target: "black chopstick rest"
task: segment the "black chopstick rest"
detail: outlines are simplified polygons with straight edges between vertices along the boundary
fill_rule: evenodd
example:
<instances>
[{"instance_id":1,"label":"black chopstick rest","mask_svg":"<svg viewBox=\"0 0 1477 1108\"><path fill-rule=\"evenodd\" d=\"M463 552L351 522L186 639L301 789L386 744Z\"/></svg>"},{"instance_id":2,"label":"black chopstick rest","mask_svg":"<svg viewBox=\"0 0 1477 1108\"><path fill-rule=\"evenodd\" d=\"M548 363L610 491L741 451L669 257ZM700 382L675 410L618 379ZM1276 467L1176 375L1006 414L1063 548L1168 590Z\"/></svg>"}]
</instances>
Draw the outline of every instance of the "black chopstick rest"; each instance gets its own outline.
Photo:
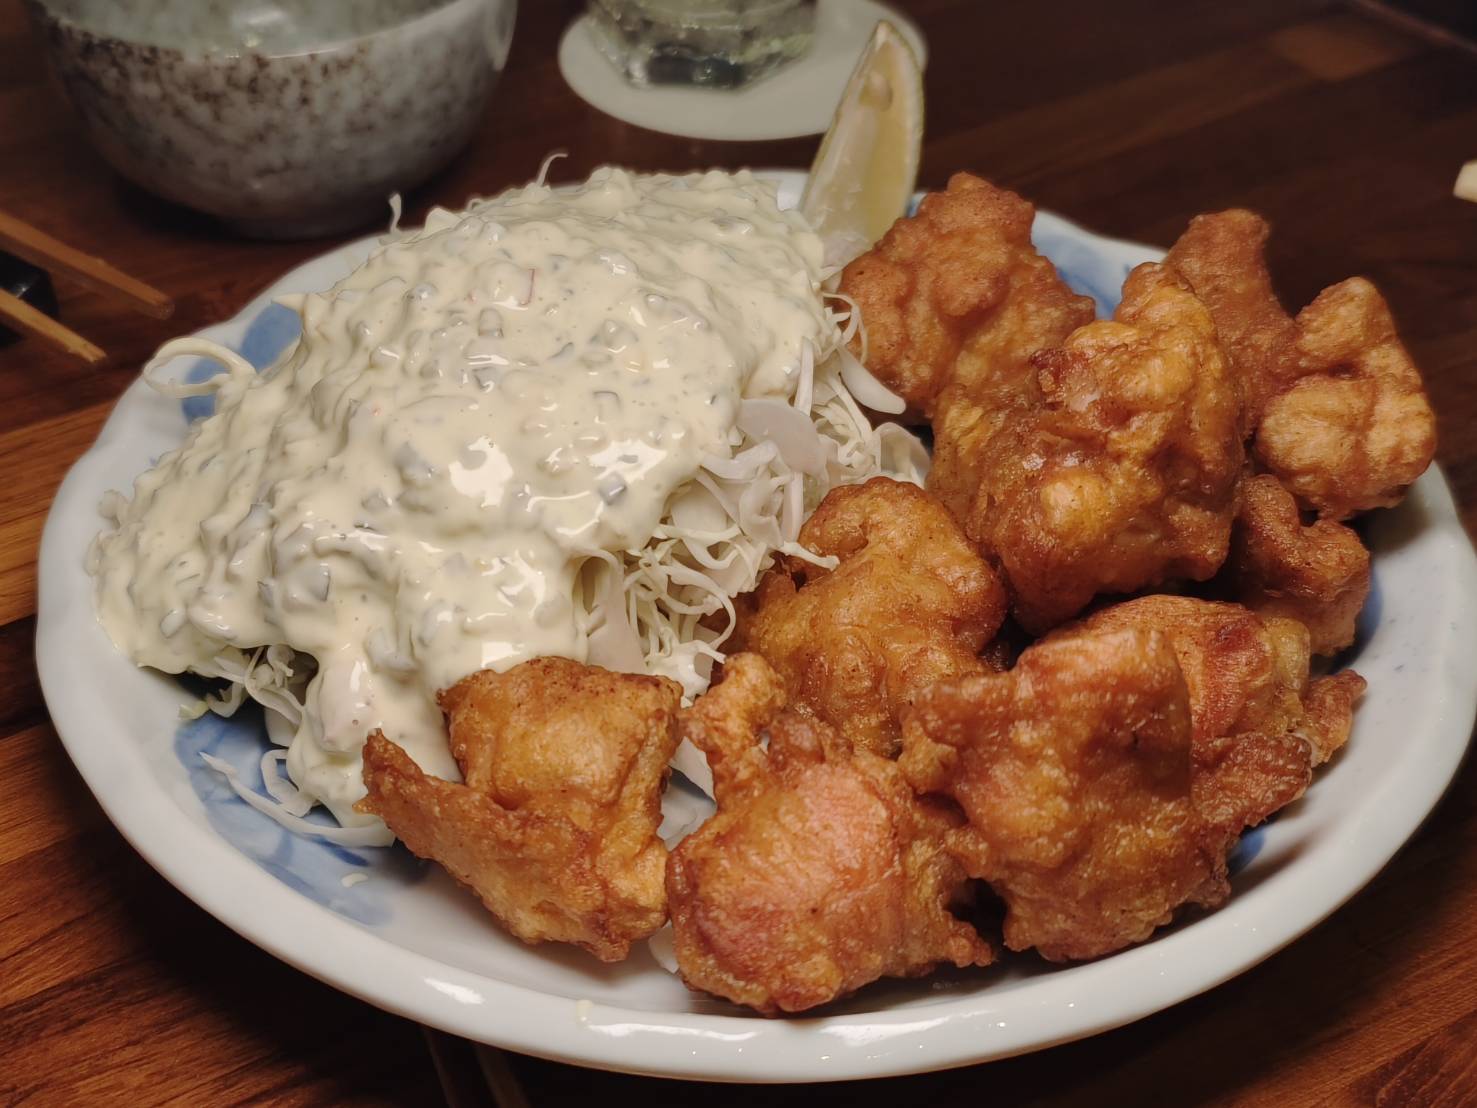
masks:
<instances>
[{"instance_id":1,"label":"black chopstick rest","mask_svg":"<svg viewBox=\"0 0 1477 1108\"><path fill-rule=\"evenodd\" d=\"M44 270L5 252L0 252L0 288L54 319L58 317L58 304L50 275ZM8 345L20 337L18 333L0 325L0 346Z\"/></svg>"}]
</instances>

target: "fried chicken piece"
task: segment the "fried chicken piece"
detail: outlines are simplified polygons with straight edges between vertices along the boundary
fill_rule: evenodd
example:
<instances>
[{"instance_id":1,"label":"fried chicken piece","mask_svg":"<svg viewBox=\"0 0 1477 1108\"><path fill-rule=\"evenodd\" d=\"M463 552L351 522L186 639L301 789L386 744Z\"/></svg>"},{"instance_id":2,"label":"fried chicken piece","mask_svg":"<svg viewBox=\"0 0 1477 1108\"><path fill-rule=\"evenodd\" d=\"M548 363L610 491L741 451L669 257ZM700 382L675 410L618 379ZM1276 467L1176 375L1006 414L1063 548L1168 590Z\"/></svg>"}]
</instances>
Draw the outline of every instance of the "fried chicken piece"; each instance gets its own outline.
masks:
<instances>
[{"instance_id":1,"label":"fried chicken piece","mask_svg":"<svg viewBox=\"0 0 1477 1108\"><path fill-rule=\"evenodd\" d=\"M666 920L665 847L657 835L667 764L679 740L675 723L681 687L665 678L621 674L551 656L523 663L503 673L478 671L439 696L448 719L451 751L466 780L464 785L425 775L402 749L376 732L364 748L364 778L368 794L357 809L380 816L413 853L436 861L477 894L506 929L526 942L572 942L606 962L625 959L632 943L653 934Z\"/></svg>"},{"instance_id":2,"label":"fried chicken piece","mask_svg":"<svg viewBox=\"0 0 1477 1108\"><path fill-rule=\"evenodd\" d=\"M1342 519L1372 508L1394 506L1432 461L1436 445L1435 421L1417 369L1399 340L1388 306L1372 284L1361 278L1352 278L1325 290L1297 316L1297 336L1288 370L1291 383L1269 400L1257 428L1253 452L1258 463L1277 476L1303 502L1327 518Z\"/></svg>"},{"instance_id":3,"label":"fried chicken piece","mask_svg":"<svg viewBox=\"0 0 1477 1108\"><path fill-rule=\"evenodd\" d=\"M1165 258L1165 263L1182 274L1211 313L1223 347L1236 373L1241 377L1246 406L1243 432L1250 436L1268 399L1279 389L1278 361L1293 339L1296 326L1281 305L1273 289L1263 253L1270 229L1261 217L1249 211L1237 209L1195 217Z\"/></svg>"},{"instance_id":4,"label":"fried chicken piece","mask_svg":"<svg viewBox=\"0 0 1477 1108\"><path fill-rule=\"evenodd\" d=\"M950 394L935 428L935 460L928 484L960 515L967 533L1004 572L1017 621L1036 634L1075 616L1096 594L1130 592L1177 578L1204 580L1217 572L1227 553L1236 485L1245 458L1238 424L1243 400L1223 356L1208 312L1171 269L1147 263L1129 275L1115 319L1081 327L1062 346L1033 355L1042 399L1034 408L1016 414L1001 427L973 398Z\"/></svg>"},{"instance_id":5,"label":"fried chicken piece","mask_svg":"<svg viewBox=\"0 0 1477 1108\"><path fill-rule=\"evenodd\" d=\"M791 556L760 580L753 609L743 614L732 649L757 651L781 675L792 704L837 727L857 748L887 756L895 754L900 738L900 715L920 689L945 678L988 672L978 654L1002 623L1006 604L1004 589L946 509L921 488L878 476L865 484L832 489L800 531L799 543L817 554L841 559L834 571Z\"/></svg>"},{"instance_id":6,"label":"fried chicken piece","mask_svg":"<svg viewBox=\"0 0 1477 1108\"><path fill-rule=\"evenodd\" d=\"M731 655L721 682L682 715L682 731L710 758L718 804L718 813L674 848L666 871L676 956L681 976L690 985L768 1014L803 1011L834 1000L884 976L921 976L939 964L986 965L994 958L990 946L948 909L968 888L961 867L942 850L942 836L955 820L913 796L894 763L864 752L853 753L844 737L820 720L783 710L783 683L758 655Z\"/></svg>"},{"instance_id":7,"label":"fried chicken piece","mask_svg":"<svg viewBox=\"0 0 1477 1108\"><path fill-rule=\"evenodd\" d=\"M1302 734L1310 743L1315 767L1324 763L1346 744L1352 729L1354 706L1367 687L1366 680L1350 669L1312 681L1305 697L1305 713Z\"/></svg>"},{"instance_id":8,"label":"fried chicken piece","mask_svg":"<svg viewBox=\"0 0 1477 1108\"><path fill-rule=\"evenodd\" d=\"M998 399L1021 388L1030 371L1026 359L1036 350L1060 343L1073 329L1093 320L1092 299L1074 294L1030 243L1034 208L1022 198L965 172L952 176L945 191L925 195L914 217L900 219L870 251L851 262L843 271L839 289L859 305L866 335L865 352L857 341L852 348L877 378L905 399L916 421L932 418L939 395L952 381L963 381L974 393L995 392Z\"/></svg>"},{"instance_id":9,"label":"fried chicken piece","mask_svg":"<svg viewBox=\"0 0 1477 1108\"><path fill-rule=\"evenodd\" d=\"M1358 535L1349 528L1328 518L1304 525L1294 499L1277 478L1265 474L1244 479L1226 572L1240 602L1263 615L1292 617L1307 626L1313 654L1331 655L1353 644L1357 618L1371 589L1371 558Z\"/></svg>"},{"instance_id":10,"label":"fried chicken piece","mask_svg":"<svg viewBox=\"0 0 1477 1108\"><path fill-rule=\"evenodd\" d=\"M1197 217L1167 257L1167 263L1180 271L1208 306L1237 371L1246 380L1254 429L1253 456L1259 468L1276 475L1304 506L1339 521L1364 510L1395 505L1430 463L1435 450L1435 421L1418 370L1399 339L1388 305L1373 285L1363 278L1351 278L1324 290L1294 319L1289 318L1272 291L1262 250L1268 233L1267 224L1252 212L1232 211Z\"/></svg>"},{"instance_id":11,"label":"fried chicken piece","mask_svg":"<svg viewBox=\"0 0 1477 1108\"><path fill-rule=\"evenodd\" d=\"M1274 616L1263 617L1238 605L1177 596L1155 595L1116 604L1054 634L1053 638L1130 630L1159 631L1168 638L1187 684L1193 732L1192 796L1202 824L1231 842L1247 827L1256 825L1306 792L1314 766L1326 761L1347 739L1352 726L1352 704L1364 687L1363 679L1350 672L1309 681L1309 634L1298 620Z\"/></svg>"},{"instance_id":12,"label":"fried chicken piece","mask_svg":"<svg viewBox=\"0 0 1477 1108\"><path fill-rule=\"evenodd\" d=\"M1029 648L1009 673L943 682L923 692L905 720L904 751L898 765L916 790L950 796L962 806L968 824L949 833L947 842L971 876L987 880L1006 905L1004 940L1015 951L1034 947L1050 961L1096 958L1147 938L1184 904L1214 906L1228 896L1224 842L1204 833L1191 796L1191 716L1186 685L1167 636L1131 630L1058 639Z\"/></svg>"},{"instance_id":13,"label":"fried chicken piece","mask_svg":"<svg viewBox=\"0 0 1477 1108\"><path fill-rule=\"evenodd\" d=\"M1309 743L1294 735L1255 733L1217 735L1195 742L1193 747L1192 792L1196 814L1208 842L1222 842L1229 851L1245 829L1256 826L1303 795L1311 782L1312 768Z\"/></svg>"},{"instance_id":14,"label":"fried chicken piece","mask_svg":"<svg viewBox=\"0 0 1477 1108\"><path fill-rule=\"evenodd\" d=\"M1264 617L1239 605L1184 596L1150 595L1110 606L1054 633L1052 639L1127 630L1158 630L1168 638L1187 682L1195 741L1250 732L1301 734L1310 690L1310 654L1308 630L1297 620L1274 616Z\"/></svg>"}]
</instances>

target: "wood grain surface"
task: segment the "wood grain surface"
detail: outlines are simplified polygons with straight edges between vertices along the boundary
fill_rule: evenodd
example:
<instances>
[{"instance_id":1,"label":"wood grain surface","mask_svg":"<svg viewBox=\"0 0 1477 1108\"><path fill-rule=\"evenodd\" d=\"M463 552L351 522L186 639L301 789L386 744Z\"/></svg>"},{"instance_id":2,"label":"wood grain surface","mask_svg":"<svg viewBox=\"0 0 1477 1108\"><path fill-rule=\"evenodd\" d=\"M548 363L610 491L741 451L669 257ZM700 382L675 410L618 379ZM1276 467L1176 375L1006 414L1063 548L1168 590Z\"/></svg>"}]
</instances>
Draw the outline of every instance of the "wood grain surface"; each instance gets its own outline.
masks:
<instances>
[{"instance_id":1,"label":"wood grain surface","mask_svg":"<svg viewBox=\"0 0 1477 1108\"><path fill-rule=\"evenodd\" d=\"M156 321L59 281L65 322L109 351L106 363L90 368L28 340L0 350L0 1093L0 1104L235 1104L354 1105L472 1103L480 1083L448 1079L445 1043L431 1052L420 1028L333 991L256 950L172 890L114 832L72 768L51 729L33 669L36 543L54 489L148 354L165 339L228 318L274 277L333 242L250 243L119 182L90 150L51 81L16 0L0 0L0 206L81 249L104 257L177 299L175 318ZM1477 207L1449 196L1459 165L1477 156L1477 54L1382 20L1368 9L1322 0L1248 0L1226 4L1083 0L920 0L906 5L931 40L923 184L940 185L952 170L970 167L1097 231L1167 244L1193 213L1237 204L1257 208L1275 223L1271 259L1280 289L1296 304L1343 276L1362 272L1382 286L1424 371L1440 417L1441 457L1470 530L1477 521ZM1082 1042L975 1069L867 1084L768 1090L709 1088L606 1075L521 1058L506 1063L502 1097L536 1105L633 1099L781 1105L975 1102L993 1105L1468 1105L1477 1097L1477 768L1469 764L1429 823L1373 884L1312 934L1232 982L1141 1023ZM527 179L551 147L569 149L566 178L611 160L642 169L808 165L815 140L733 145L666 137L622 124L579 103L556 72L555 46L572 4L525 0L509 66L469 152L407 202L407 218Z\"/></svg>"}]
</instances>

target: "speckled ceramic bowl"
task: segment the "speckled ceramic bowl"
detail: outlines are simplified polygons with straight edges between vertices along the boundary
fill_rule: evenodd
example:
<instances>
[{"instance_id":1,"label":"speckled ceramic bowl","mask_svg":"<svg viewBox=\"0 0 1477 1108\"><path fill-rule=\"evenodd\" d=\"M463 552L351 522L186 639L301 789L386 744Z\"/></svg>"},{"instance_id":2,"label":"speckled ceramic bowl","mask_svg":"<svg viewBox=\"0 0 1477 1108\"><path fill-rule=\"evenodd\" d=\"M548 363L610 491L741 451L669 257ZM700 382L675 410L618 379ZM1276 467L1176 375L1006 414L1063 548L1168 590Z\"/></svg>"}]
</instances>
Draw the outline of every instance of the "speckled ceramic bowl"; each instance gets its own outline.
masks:
<instances>
[{"instance_id":1,"label":"speckled ceramic bowl","mask_svg":"<svg viewBox=\"0 0 1477 1108\"><path fill-rule=\"evenodd\" d=\"M270 237L301 237L343 231L384 214L389 193L414 186L443 165L467 142L505 60L513 32L517 0L26 0L65 89L98 150L121 174L158 195L221 218L246 234Z\"/></svg>"}]
</instances>

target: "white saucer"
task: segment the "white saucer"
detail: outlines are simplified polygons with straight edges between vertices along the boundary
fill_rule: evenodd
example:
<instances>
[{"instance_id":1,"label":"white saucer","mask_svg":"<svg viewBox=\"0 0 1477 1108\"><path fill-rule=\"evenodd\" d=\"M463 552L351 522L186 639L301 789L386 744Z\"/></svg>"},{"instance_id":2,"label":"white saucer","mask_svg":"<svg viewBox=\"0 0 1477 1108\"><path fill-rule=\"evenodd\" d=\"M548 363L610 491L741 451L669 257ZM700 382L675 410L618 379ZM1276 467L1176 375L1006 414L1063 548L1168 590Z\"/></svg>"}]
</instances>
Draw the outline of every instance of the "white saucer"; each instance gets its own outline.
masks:
<instances>
[{"instance_id":1,"label":"white saucer","mask_svg":"<svg viewBox=\"0 0 1477 1108\"><path fill-rule=\"evenodd\" d=\"M572 22L561 40L558 57L561 73L579 96L601 111L623 121L660 132L691 138L744 141L781 139L821 133L827 129L848 78L879 19L891 20L908 41L922 64L926 64L926 43L921 31L905 15L875 0L819 0L814 39L808 54L742 91L668 86L642 89L629 84L594 44L587 14Z\"/></svg>"}]
</instances>

